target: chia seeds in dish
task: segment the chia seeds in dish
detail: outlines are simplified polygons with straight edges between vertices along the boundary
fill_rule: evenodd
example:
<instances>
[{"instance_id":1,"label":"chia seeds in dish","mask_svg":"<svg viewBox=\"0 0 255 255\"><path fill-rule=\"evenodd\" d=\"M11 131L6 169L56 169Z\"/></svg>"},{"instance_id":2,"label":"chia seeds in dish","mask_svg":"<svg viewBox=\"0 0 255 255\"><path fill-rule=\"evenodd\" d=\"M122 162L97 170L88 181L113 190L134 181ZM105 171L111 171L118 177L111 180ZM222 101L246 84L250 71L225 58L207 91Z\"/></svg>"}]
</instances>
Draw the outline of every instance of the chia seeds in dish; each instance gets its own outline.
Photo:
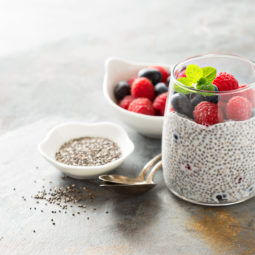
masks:
<instances>
[{"instance_id":1,"label":"chia seeds in dish","mask_svg":"<svg viewBox=\"0 0 255 255\"><path fill-rule=\"evenodd\" d=\"M55 157L57 161L68 165L79 166L97 166L104 165L120 158L121 154L120 148L119 148L118 144L111 140L106 138L98 137L79 137L81 138L76 138L66 142L59 149L56 153Z\"/></svg>"},{"instance_id":2,"label":"chia seeds in dish","mask_svg":"<svg viewBox=\"0 0 255 255\"><path fill-rule=\"evenodd\" d=\"M175 193L189 200L200 203L221 204L233 203L247 199L255 194L255 117L245 121L231 121L207 127L198 124L184 117L175 113L170 113L165 117L163 137L163 167L164 177L167 187Z\"/></svg>"}]
</instances>

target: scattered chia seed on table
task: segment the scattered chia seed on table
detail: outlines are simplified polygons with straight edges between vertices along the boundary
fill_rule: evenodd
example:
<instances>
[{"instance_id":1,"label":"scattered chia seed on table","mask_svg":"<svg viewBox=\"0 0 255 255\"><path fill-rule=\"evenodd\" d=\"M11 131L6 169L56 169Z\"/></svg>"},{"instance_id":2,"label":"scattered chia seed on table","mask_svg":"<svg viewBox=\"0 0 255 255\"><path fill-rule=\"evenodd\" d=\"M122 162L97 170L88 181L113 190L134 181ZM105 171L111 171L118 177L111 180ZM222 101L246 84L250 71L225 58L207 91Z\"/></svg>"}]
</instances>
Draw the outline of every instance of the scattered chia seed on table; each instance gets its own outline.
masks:
<instances>
[{"instance_id":1,"label":"scattered chia seed on table","mask_svg":"<svg viewBox=\"0 0 255 255\"><path fill-rule=\"evenodd\" d=\"M100 137L81 137L79 138L73 139L63 144L56 153L55 156L56 160L60 162L68 165L81 166L95 166L104 165L120 158L121 154L120 148L119 148L118 144L114 142L109 139Z\"/></svg>"}]
</instances>

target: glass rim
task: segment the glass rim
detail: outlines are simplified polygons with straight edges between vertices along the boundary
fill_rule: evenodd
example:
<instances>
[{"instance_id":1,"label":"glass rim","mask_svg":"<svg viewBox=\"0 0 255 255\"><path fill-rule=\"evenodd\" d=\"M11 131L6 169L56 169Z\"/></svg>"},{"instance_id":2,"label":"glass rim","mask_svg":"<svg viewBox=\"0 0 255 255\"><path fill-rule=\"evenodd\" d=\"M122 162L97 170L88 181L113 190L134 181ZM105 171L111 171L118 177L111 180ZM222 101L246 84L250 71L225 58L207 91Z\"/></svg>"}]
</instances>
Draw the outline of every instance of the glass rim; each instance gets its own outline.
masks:
<instances>
[{"instance_id":1,"label":"glass rim","mask_svg":"<svg viewBox=\"0 0 255 255\"><path fill-rule=\"evenodd\" d=\"M215 56L231 58L239 59L245 61L249 63L253 66L255 67L255 63L252 61L244 57L237 55L233 54L215 53L211 53L209 54L205 54L197 55L187 58L180 62L174 65L172 69L171 78L173 77L174 81L174 84L177 83L179 87L180 86L188 91L197 93L198 92L202 92L215 95L216 94L228 94L239 93L247 90L255 86L255 81L245 85L247 86L243 87L233 90L221 91L211 91L199 90L193 87L189 87L182 83L178 81L175 75L176 68L187 61L192 59L196 59L204 57L208 57Z\"/></svg>"}]
</instances>

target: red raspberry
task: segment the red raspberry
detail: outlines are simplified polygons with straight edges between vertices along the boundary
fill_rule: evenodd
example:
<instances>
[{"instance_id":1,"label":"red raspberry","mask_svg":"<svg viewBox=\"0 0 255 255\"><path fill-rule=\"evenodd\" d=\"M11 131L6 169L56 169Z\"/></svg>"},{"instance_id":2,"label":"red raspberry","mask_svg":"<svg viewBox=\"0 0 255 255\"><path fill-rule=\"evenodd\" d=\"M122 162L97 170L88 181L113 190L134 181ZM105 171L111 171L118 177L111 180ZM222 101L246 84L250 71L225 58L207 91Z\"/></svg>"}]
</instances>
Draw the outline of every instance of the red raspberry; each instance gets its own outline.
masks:
<instances>
[{"instance_id":1,"label":"red raspberry","mask_svg":"<svg viewBox=\"0 0 255 255\"><path fill-rule=\"evenodd\" d=\"M247 98L251 103L253 108L254 106L255 108L255 89L249 89L247 92Z\"/></svg>"},{"instance_id":2,"label":"red raspberry","mask_svg":"<svg viewBox=\"0 0 255 255\"><path fill-rule=\"evenodd\" d=\"M246 97L251 103L253 108L254 106L255 108L255 90L253 88L249 88L251 89L248 89L244 91L240 92L237 94L235 95ZM244 88L248 85L247 84L243 84L238 87L240 88Z\"/></svg>"},{"instance_id":3,"label":"red raspberry","mask_svg":"<svg viewBox=\"0 0 255 255\"><path fill-rule=\"evenodd\" d=\"M205 101L203 101L196 106L193 112L195 122L199 124L207 126L223 122L223 115L220 109L218 109L218 105L217 104Z\"/></svg>"},{"instance_id":4,"label":"red raspberry","mask_svg":"<svg viewBox=\"0 0 255 255\"><path fill-rule=\"evenodd\" d=\"M166 102L168 94L168 92L166 92L156 97L153 103L153 106L155 110L159 115L164 116Z\"/></svg>"},{"instance_id":5,"label":"red raspberry","mask_svg":"<svg viewBox=\"0 0 255 255\"><path fill-rule=\"evenodd\" d=\"M126 96L120 101L119 106L127 110L130 104L134 99L134 97L129 95L127 96Z\"/></svg>"},{"instance_id":6,"label":"red raspberry","mask_svg":"<svg viewBox=\"0 0 255 255\"><path fill-rule=\"evenodd\" d=\"M160 66L153 66L149 67L152 68L156 69L161 73L162 77L162 78L161 82L165 82L164 83L168 80L167 79L170 74L164 67Z\"/></svg>"},{"instance_id":7,"label":"red raspberry","mask_svg":"<svg viewBox=\"0 0 255 255\"><path fill-rule=\"evenodd\" d=\"M234 96L236 97L231 98L228 103L227 105L226 112L228 118L234 120L239 121L246 120L250 118L252 113L252 106L248 99L244 97L238 96Z\"/></svg>"},{"instance_id":8,"label":"red raspberry","mask_svg":"<svg viewBox=\"0 0 255 255\"><path fill-rule=\"evenodd\" d=\"M234 76L226 72L220 72L216 77L213 82L213 84L217 86L220 92L221 91L234 90L238 88L239 86L238 81L236 80Z\"/></svg>"},{"instance_id":9,"label":"red raspberry","mask_svg":"<svg viewBox=\"0 0 255 255\"><path fill-rule=\"evenodd\" d=\"M143 77L135 79L133 83L132 82L131 95L135 98L144 97L153 100L155 96L154 86L153 85L149 79Z\"/></svg>"},{"instance_id":10,"label":"red raspberry","mask_svg":"<svg viewBox=\"0 0 255 255\"><path fill-rule=\"evenodd\" d=\"M134 112L147 115L155 115L155 112L153 108L152 103L148 98L136 98L138 99L134 99L130 104L128 108L128 110Z\"/></svg>"},{"instance_id":11,"label":"red raspberry","mask_svg":"<svg viewBox=\"0 0 255 255\"><path fill-rule=\"evenodd\" d=\"M186 69L182 71L177 75L177 80L179 78L186 77Z\"/></svg>"}]
</instances>

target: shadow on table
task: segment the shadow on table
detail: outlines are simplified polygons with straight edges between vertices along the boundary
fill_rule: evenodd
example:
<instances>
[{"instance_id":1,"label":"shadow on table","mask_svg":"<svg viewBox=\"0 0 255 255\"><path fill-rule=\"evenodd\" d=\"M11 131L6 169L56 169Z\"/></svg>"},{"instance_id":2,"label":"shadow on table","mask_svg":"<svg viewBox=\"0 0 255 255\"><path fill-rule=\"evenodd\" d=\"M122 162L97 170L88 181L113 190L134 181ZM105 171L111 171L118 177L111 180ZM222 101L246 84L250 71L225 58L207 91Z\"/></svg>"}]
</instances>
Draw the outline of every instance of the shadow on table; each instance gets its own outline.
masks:
<instances>
[{"instance_id":1,"label":"shadow on table","mask_svg":"<svg viewBox=\"0 0 255 255\"><path fill-rule=\"evenodd\" d=\"M146 231L155 221L155 216L156 218L160 208L160 203L156 189L152 190L143 194L130 196L124 195L119 195L114 199L113 204L112 212L116 221L116 226L119 232L123 234L126 237L130 237L134 238L136 235L140 235Z\"/></svg>"}]
</instances>

